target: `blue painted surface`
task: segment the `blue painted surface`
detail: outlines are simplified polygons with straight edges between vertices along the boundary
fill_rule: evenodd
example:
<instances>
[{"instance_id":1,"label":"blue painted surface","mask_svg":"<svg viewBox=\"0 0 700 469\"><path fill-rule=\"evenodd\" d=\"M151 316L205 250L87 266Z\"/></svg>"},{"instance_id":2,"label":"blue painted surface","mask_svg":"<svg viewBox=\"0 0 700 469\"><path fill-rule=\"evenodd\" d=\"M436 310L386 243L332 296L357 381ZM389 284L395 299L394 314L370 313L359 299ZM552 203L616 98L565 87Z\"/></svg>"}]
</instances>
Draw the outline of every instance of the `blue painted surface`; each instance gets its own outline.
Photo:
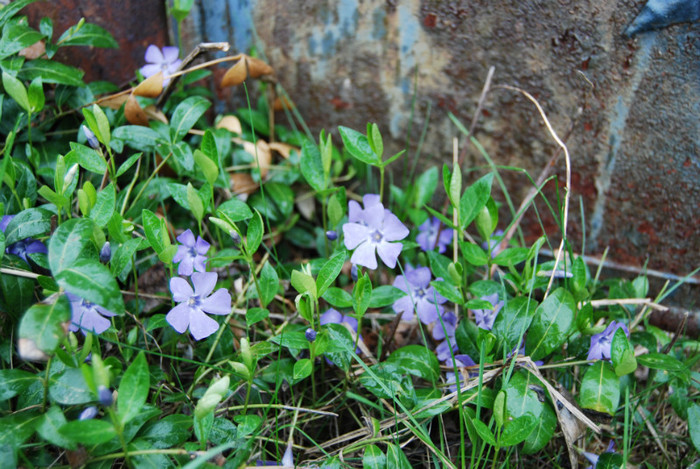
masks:
<instances>
[{"instance_id":1,"label":"blue painted surface","mask_svg":"<svg viewBox=\"0 0 700 469\"><path fill-rule=\"evenodd\" d=\"M256 0L228 0L229 7L228 10L232 36L233 40L231 45L239 52L248 52L254 44L253 14L256 4Z\"/></svg>"}]
</instances>

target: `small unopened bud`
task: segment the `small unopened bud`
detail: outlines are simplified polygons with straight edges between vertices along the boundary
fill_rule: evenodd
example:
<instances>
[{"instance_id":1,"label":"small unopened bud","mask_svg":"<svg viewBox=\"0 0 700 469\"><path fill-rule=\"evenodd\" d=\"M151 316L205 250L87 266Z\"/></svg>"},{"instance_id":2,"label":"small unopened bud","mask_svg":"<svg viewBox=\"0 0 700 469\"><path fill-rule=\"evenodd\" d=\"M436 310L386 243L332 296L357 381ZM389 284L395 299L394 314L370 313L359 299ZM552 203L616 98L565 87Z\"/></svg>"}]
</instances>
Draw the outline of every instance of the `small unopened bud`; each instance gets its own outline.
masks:
<instances>
[{"instance_id":1,"label":"small unopened bud","mask_svg":"<svg viewBox=\"0 0 700 469\"><path fill-rule=\"evenodd\" d=\"M111 257L111 249L110 242L106 241L100 251L99 258L101 262L106 264L110 261Z\"/></svg>"},{"instance_id":2,"label":"small unopened bud","mask_svg":"<svg viewBox=\"0 0 700 469\"><path fill-rule=\"evenodd\" d=\"M64 191L68 188L75 178L76 175L78 171L78 164L74 164L68 171L65 175L64 178Z\"/></svg>"},{"instance_id":3,"label":"small unopened bud","mask_svg":"<svg viewBox=\"0 0 700 469\"><path fill-rule=\"evenodd\" d=\"M86 137L88 145L94 149L98 149L99 147L99 142L94 133L87 126L83 125L82 124L82 129Z\"/></svg>"},{"instance_id":4,"label":"small unopened bud","mask_svg":"<svg viewBox=\"0 0 700 469\"><path fill-rule=\"evenodd\" d=\"M357 282L358 278L358 269L356 264L352 264L351 271L351 276L354 282Z\"/></svg>"},{"instance_id":5,"label":"small unopened bud","mask_svg":"<svg viewBox=\"0 0 700 469\"><path fill-rule=\"evenodd\" d=\"M78 418L78 420L88 420L92 419L97 416L98 412L98 410L96 406L90 406L83 410L80 414Z\"/></svg>"},{"instance_id":6,"label":"small unopened bud","mask_svg":"<svg viewBox=\"0 0 700 469\"><path fill-rule=\"evenodd\" d=\"M333 241L337 239L338 238L338 234L336 231L330 230L328 231L326 231L326 236L328 240Z\"/></svg>"},{"instance_id":7,"label":"small unopened bud","mask_svg":"<svg viewBox=\"0 0 700 469\"><path fill-rule=\"evenodd\" d=\"M113 396L111 391L106 387L101 384L98 388L98 399L99 403L103 406L110 406L113 401Z\"/></svg>"},{"instance_id":8,"label":"small unopened bud","mask_svg":"<svg viewBox=\"0 0 700 469\"><path fill-rule=\"evenodd\" d=\"M317 334L317 333L314 329L310 328L307 328L305 332L305 338L310 342L314 342L316 338Z\"/></svg>"},{"instance_id":9,"label":"small unopened bud","mask_svg":"<svg viewBox=\"0 0 700 469\"><path fill-rule=\"evenodd\" d=\"M241 241L241 237L240 236L235 230L231 230L229 234L231 237L235 246L239 245Z\"/></svg>"}]
</instances>

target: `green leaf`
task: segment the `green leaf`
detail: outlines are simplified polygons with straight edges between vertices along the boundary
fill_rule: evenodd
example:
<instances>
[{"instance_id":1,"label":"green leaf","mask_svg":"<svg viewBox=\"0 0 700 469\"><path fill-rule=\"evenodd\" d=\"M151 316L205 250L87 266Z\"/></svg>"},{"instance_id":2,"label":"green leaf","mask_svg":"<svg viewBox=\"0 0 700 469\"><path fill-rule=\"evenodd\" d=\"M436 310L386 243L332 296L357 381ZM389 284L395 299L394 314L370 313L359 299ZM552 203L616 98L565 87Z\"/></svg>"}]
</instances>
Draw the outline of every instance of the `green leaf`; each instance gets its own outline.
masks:
<instances>
[{"instance_id":1,"label":"green leaf","mask_svg":"<svg viewBox=\"0 0 700 469\"><path fill-rule=\"evenodd\" d=\"M388 468L397 469L412 469L412 467L406 456L399 446L389 443L387 445L387 450L386 459Z\"/></svg>"},{"instance_id":2,"label":"green leaf","mask_svg":"<svg viewBox=\"0 0 700 469\"><path fill-rule=\"evenodd\" d=\"M367 128L367 134L368 142L370 146L381 162L383 154L384 149L382 137L377 124L375 123L368 123Z\"/></svg>"},{"instance_id":3,"label":"green leaf","mask_svg":"<svg viewBox=\"0 0 700 469\"><path fill-rule=\"evenodd\" d=\"M368 308L382 308L393 304L397 300L407 295L407 293L397 288L390 285L382 285L372 290Z\"/></svg>"},{"instance_id":4,"label":"green leaf","mask_svg":"<svg viewBox=\"0 0 700 469\"><path fill-rule=\"evenodd\" d=\"M339 130L345 147L353 157L367 164L380 167L381 163L376 153L372 149L367 139L367 137L356 131L347 127L339 126Z\"/></svg>"},{"instance_id":5,"label":"green leaf","mask_svg":"<svg viewBox=\"0 0 700 469\"><path fill-rule=\"evenodd\" d=\"M688 408L688 416L687 423L688 421L689 434L696 451L700 452L700 405L694 404Z\"/></svg>"},{"instance_id":6,"label":"green leaf","mask_svg":"<svg viewBox=\"0 0 700 469\"><path fill-rule=\"evenodd\" d=\"M54 303L47 304L43 303L36 304L28 309L20 321L19 334L20 339L24 339L34 342L36 347L47 354L52 354L66 334L63 324L71 321L71 307L65 295L60 295Z\"/></svg>"},{"instance_id":7,"label":"green leaf","mask_svg":"<svg viewBox=\"0 0 700 469\"><path fill-rule=\"evenodd\" d=\"M32 237L36 238L48 232L51 228L51 212L40 208L30 208L24 210L15 216L9 223L5 230L5 241L6 245L10 245L16 242Z\"/></svg>"},{"instance_id":8,"label":"green leaf","mask_svg":"<svg viewBox=\"0 0 700 469\"><path fill-rule=\"evenodd\" d=\"M53 61L44 59L36 59L26 62L23 66L18 75L22 79L30 81L37 77L41 77L44 83L62 84L66 85L79 87L84 86L82 79L84 72L79 69Z\"/></svg>"},{"instance_id":9,"label":"green leaf","mask_svg":"<svg viewBox=\"0 0 700 469\"><path fill-rule=\"evenodd\" d=\"M303 379L311 375L313 368L313 364L310 359L306 358L297 361L294 365L293 371L293 375L294 379Z\"/></svg>"},{"instance_id":10,"label":"green leaf","mask_svg":"<svg viewBox=\"0 0 700 469\"><path fill-rule=\"evenodd\" d=\"M250 308L246 311L246 322L249 327L269 317L269 310L263 308L256 307Z\"/></svg>"},{"instance_id":11,"label":"green leaf","mask_svg":"<svg viewBox=\"0 0 700 469\"><path fill-rule=\"evenodd\" d=\"M195 164L203 173L205 178L210 184L214 184L218 177L219 173L219 169L217 163L216 163L200 150L194 150L194 160Z\"/></svg>"},{"instance_id":12,"label":"green leaf","mask_svg":"<svg viewBox=\"0 0 700 469\"><path fill-rule=\"evenodd\" d=\"M150 384L150 376L144 352L142 350L124 373L118 388L117 408L120 418L121 423L125 424L137 415L141 410L146 401Z\"/></svg>"},{"instance_id":13,"label":"green leaf","mask_svg":"<svg viewBox=\"0 0 700 469\"><path fill-rule=\"evenodd\" d=\"M294 270L291 275L290 282L293 287L301 294L307 293L314 298L318 298L317 291L316 283L311 275L298 270Z\"/></svg>"},{"instance_id":14,"label":"green leaf","mask_svg":"<svg viewBox=\"0 0 700 469\"><path fill-rule=\"evenodd\" d=\"M640 365L659 370L663 370L675 373L683 373L687 372L687 367L677 359L669 355L658 353L650 353L636 357Z\"/></svg>"},{"instance_id":15,"label":"green leaf","mask_svg":"<svg viewBox=\"0 0 700 469\"><path fill-rule=\"evenodd\" d=\"M611 365L603 361L597 361L590 366L586 372L582 381L579 396L579 404L584 408L614 415L618 405L620 396L619 379L613 370Z\"/></svg>"},{"instance_id":16,"label":"green leaf","mask_svg":"<svg viewBox=\"0 0 700 469\"><path fill-rule=\"evenodd\" d=\"M379 448L375 445L370 445L365 448L363 459L363 469L386 469L386 457Z\"/></svg>"},{"instance_id":17,"label":"green leaf","mask_svg":"<svg viewBox=\"0 0 700 469\"><path fill-rule=\"evenodd\" d=\"M258 281L258 286L260 289L258 296L263 307L266 307L274 298L277 292L279 285L279 278L275 269L269 262L266 262L262 268L260 273L260 277Z\"/></svg>"},{"instance_id":18,"label":"green leaf","mask_svg":"<svg viewBox=\"0 0 700 469\"><path fill-rule=\"evenodd\" d=\"M529 250L528 248L514 247L516 248L509 248L505 249L496 255L492 262L501 266L513 266L521 262L523 262L527 259Z\"/></svg>"},{"instance_id":19,"label":"green leaf","mask_svg":"<svg viewBox=\"0 0 700 469\"><path fill-rule=\"evenodd\" d=\"M489 260L488 253L484 251L481 247L475 244L466 242L460 242L460 248L465 259L468 263L472 265L479 266L487 265Z\"/></svg>"},{"instance_id":20,"label":"green leaf","mask_svg":"<svg viewBox=\"0 0 700 469\"><path fill-rule=\"evenodd\" d=\"M88 387L83 374L79 368L69 368L53 375L49 379L49 395L54 402L65 405L76 405L88 403L94 400L94 396Z\"/></svg>"},{"instance_id":21,"label":"green leaf","mask_svg":"<svg viewBox=\"0 0 700 469\"><path fill-rule=\"evenodd\" d=\"M551 406L547 403L543 404L542 412L537 420L536 419L531 432L525 440L523 447L523 452L526 454L533 454L541 450L552 438L557 424L557 418L555 413Z\"/></svg>"},{"instance_id":22,"label":"green leaf","mask_svg":"<svg viewBox=\"0 0 700 469\"><path fill-rule=\"evenodd\" d=\"M28 112L31 112L27 91L21 81L4 71L2 73L2 80L3 86L8 95L10 95L17 103L21 108Z\"/></svg>"},{"instance_id":23,"label":"green leaf","mask_svg":"<svg viewBox=\"0 0 700 469\"><path fill-rule=\"evenodd\" d=\"M140 151L147 152L154 151L158 143L163 139L157 132L150 128L137 125L125 125L114 129L112 136L115 140L120 140L132 148Z\"/></svg>"},{"instance_id":24,"label":"green leaf","mask_svg":"<svg viewBox=\"0 0 700 469\"><path fill-rule=\"evenodd\" d=\"M174 4L171 13L175 19L179 22L185 19L188 15L194 3L194 0L174 0Z\"/></svg>"},{"instance_id":25,"label":"green leaf","mask_svg":"<svg viewBox=\"0 0 700 469\"><path fill-rule=\"evenodd\" d=\"M502 387L506 397L505 404L506 415L504 421L523 416L528 415L535 419L539 419L544 405L539 399L538 395L532 388L541 384L531 374L523 371L518 371L512 374L510 381Z\"/></svg>"},{"instance_id":26,"label":"green leaf","mask_svg":"<svg viewBox=\"0 0 700 469\"><path fill-rule=\"evenodd\" d=\"M416 191L414 198L414 205L417 209L430 202L436 190L438 181L438 170L436 166L433 166L418 177L414 186Z\"/></svg>"},{"instance_id":27,"label":"green leaf","mask_svg":"<svg viewBox=\"0 0 700 469\"><path fill-rule=\"evenodd\" d=\"M55 275L57 283L66 290L90 302L103 307L109 311L119 315L123 314L124 306L123 299L117 283L107 268L96 260L88 259L79 259L67 268Z\"/></svg>"},{"instance_id":28,"label":"green leaf","mask_svg":"<svg viewBox=\"0 0 700 469\"><path fill-rule=\"evenodd\" d=\"M23 442L32 436L39 421L41 416L35 411L24 411L26 412L17 413L1 418L0 419L0 448L9 447L15 452Z\"/></svg>"},{"instance_id":29,"label":"green leaf","mask_svg":"<svg viewBox=\"0 0 700 469\"><path fill-rule=\"evenodd\" d=\"M350 293L340 288L336 287L330 287L325 293L322 297L325 300L331 305L337 308L348 308L352 306L352 297Z\"/></svg>"},{"instance_id":30,"label":"green leaf","mask_svg":"<svg viewBox=\"0 0 700 469\"><path fill-rule=\"evenodd\" d=\"M85 445L98 445L109 441L117 435L116 431L111 423L103 420L90 419L88 420L77 420L68 422L59 429L59 434L68 440Z\"/></svg>"},{"instance_id":31,"label":"green leaf","mask_svg":"<svg viewBox=\"0 0 700 469\"><path fill-rule=\"evenodd\" d=\"M464 191L460 203L460 226L463 231L476 217L486 205L490 197L492 181L494 176L493 173L489 173L478 180Z\"/></svg>"},{"instance_id":32,"label":"green leaf","mask_svg":"<svg viewBox=\"0 0 700 469\"><path fill-rule=\"evenodd\" d=\"M93 130L101 143L108 147L111 140L111 131L109 121L104 112L99 105L93 104L91 110L95 120L96 127L97 128Z\"/></svg>"},{"instance_id":33,"label":"green leaf","mask_svg":"<svg viewBox=\"0 0 700 469\"><path fill-rule=\"evenodd\" d=\"M109 222L115 212L116 196L116 191L113 183L110 183L97 194L96 201L90 213L90 217L99 228L104 228Z\"/></svg>"},{"instance_id":34,"label":"green leaf","mask_svg":"<svg viewBox=\"0 0 700 469\"><path fill-rule=\"evenodd\" d=\"M43 89L43 85L41 77L36 77L30 84L28 91L28 98L30 107L33 113L38 112L42 110L45 104L45 97Z\"/></svg>"},{"instance_id":35,"label":"green leaf","mask_svg":"<svg viewBox=\"0 0 700 469\"><path fill-rule=\"evenodd\" d=\"M571 293L563 288L558 288L539 305L535 313L535 317L529 329L526 342L526 349L534 361L538 360L548 355L563 344L566 340L574 324L574 319L576 308L576 303Z\"/></svg>"},{"instance_id":36,"label":"green leaf","mask_svg":"<svg viewBox=\"0 0 700 469\"><path fill-rule=\"evenodd\" d=\"M496 446L496 441L490 429L480 420L474 419L472 422L477 433L482 439L486 443L492 446Z\"/></svg>"},{"instance_id":37,"label":"green leaf","mask_svg":"<svg viewBox=\"0 0 700 469\"><path fill-rule=\"evenodd\" d=\"M516 418L505 423L502 433L499 436L498 444L503 447L516 445L525 440L532 431L532 429L536 424L538 419L536 419L530 415L523 415L523 416Z\"/></svg>"},{"instance_id":38,"label":"green leaf","mask_svg":"<svg viewBox=\"0 0 700 469\"><path fill-rule=\"evenodd\" d=\"M461 214L460 206L461 202L460 198L462 182L462 177L461 168L458 166L453 169L451 175L449 185L449 190L448 195L451 203L455 210L456 210Z\"/></svg>"},{"instance_id":39,"label":"green leaf","mask_svg":"<svg viewBox=\"0 0 700 469\"><path fill-rule=\"evenodd\" d=\"M202 221L204 214L204 204L198 193L194 188L191 183L187 183L187 199L190 210L198 222Z\"/></svg>"},{"instance_id":40,"label":"green leaf","mask_svg":"<svg viewBox=\"0 0 700 469\"><path fill-rule=\"evenodd\" d=\"M368 274L363 274L357 281L353 290L353 307L356 313L360 316L363 316L369 306L371 300L372 286L371 281Z\"/></svg>"},{"instance_id":41,"label":"green leaf","mask_svg":"<svg viewBox=\"0 0 700 469\"><path fill-rule=\"evenodd\" d=\"M142 155L142 153L138 153L131 155L125 162L121 164L116 173L116 177L119 177L124 174L127 170L131 168Z\"/></svg>"},{"instance_id":42,"label":"green leaf","mask_svg":"<svg viewBox=\"0 0 700 469\"><path fill-rule=\"evenodd\" d=\"M180 141L170 146L170 150L178 164L182 166L186 171L192 171L194 167L194 160L193 156L192 149L189 144L183 141Z\"/></svg>"},{"instance_id":43,"label":"green leaf","mask_svg":"<svg viewBox=\"0 0 700 469\"><path fill-rule=\"evenodd\" d=\"M105 174L107 168L107 164L103 157L92 148L74 142L70 142L71 151L65 156L66 166L70 166L74 163L78 163L83 168L91 172L101 175Z\"/></svg>"},{"instance_id":44,"label":"green leaf","mask_svg":"<svg viewBox=\"0 0 700 469\"><path fill-rule=\"evenodd\" d=\"M443 296L453 303L458 304L463 304L464 300L461 293L460 293L459 289L449 282L444 280L435 280L429 284L434 287L437 293Z\"/></svg>"},{"instance_id":45,"label":"green leaf","mask_svg":"<svg viewBox=\"0 0 700 469\"><path fill-rule=\"evenodd\" d=\"M57 44L61 46L91 46L105 48L119 48L118 44L111 34L106 30L99 26L89 23L82 22L72 26L59 37Z\"/></svg>"},{"instance_id":46,"label":"green leaf","mask_svg":"<svg viewBox=\"0 0 700 469\"><path fill-rule=\"evenodd\" d=\"M285 331L278 335L269 339L270 342L277 344L281 346L296 350L307 349L309 348L309 343L305 336L304 332L293 332Z\"/></svg>"},{"instance_id":47,"label":"green leaf","mask_svg":"<svg viewBox=\"0 0 700 469\"><path fill-rule=\"evenodd\" d=\"M302 147L300 159L300 168L302 174L310 186L317 192L323 191L327 186L326 178L324 172L321 154L317 145L309 141L305 141Z\"/></svg>"},{"instance_id":48,"label":"green leaf","mask_svg":"<svg viewBox=\"0 0 700 469\"><path fill-rule=\"evenodd\" d=\"M59 429L68 422L58 406L51 406L47 412L41 418L36 428L37 433L46 441L56 446L67 449L73 450L77 447L74 442L64 437L60 434Z\"/></svg>"},{"instance_id":49,"label":"green leaf","mask_svg":"<svg viewBox=\"0 0 700 469\"><path fill-rule=\"evenodd\" d=\"M0 41L0 59L3 59L22 50L23 49L32 45L44 38L43 34L30 27L25 24L19 23L14 23L3 29Z\"/></svg>"},{"instance_id":50,"label":"green leaf","mask_svg":"<svg viewBox=\"0 0 700 469\"><path fill-rule=\"evenodd\" d=\"M344 250L335 254L323 265L318 274L316 282L317 292L316 298L322 296L333 283L339 274L345 262L346 254Z\"/></svg>"},{"instance_id":51,"label":"green leaf","mask_svg":"<svg viewBox=\"0 0 700 469\"><path fill-rule=\"evenodd\" d=\"M245 242L248 255L252 256L257 250L262 242L263 234L263 222L260 213L256 210L254 215L248 225L246 238Z\"/></svg>"},{"instance_id":52,"label":"green leaf","mask_svg":"<svg viewBox=\"0 0 700 469\"><path fill-rule=\"evenodd\" d=\"M48 247L48 259L51 270L54 276L66 268L72 266L77 260L96 256L96 252L92 239L94 223L90 219L74 218L65 222L58 227L50 239Z\"/></svg>"},{"instance_id":53,"label":"green leaf","mask_svg":"<svg viewBox=\"0 0 700 469\"><path fill-rule=\"evenodd\" d=\"M192 96L182 101L175 109L172 116L170 126L174 134L174 141L181 140L210 106L211 104L207 99L197 96Z\"/></svg>"},{"instance_id":54,"label":"green leaf","mask_svg":"<svg viewBox=\"0 0 700 469\"><path fill-rule=\"evenodd\" d=\"M141 243L141 238L134 238L128 240L117 248L113 255L110 263L111 267L111 271L114 276L121 276L128 267L132 258L137 251Z\"/></svg>"},{"instance_id":55,"label":"green leaf","mask_svg":"<svg viewBox=\"0 0 700 469\"><path fill-rule=\"evenodd\" d=\"M38 376L26 371L18 369L2 369L0 372L0 401L5 401L17 395L26 391L30 385L40 379Z\"/></svg>"},{"instance_id":56,"label":"green leaf","mask_svg":"<svg viewBox=\"0 0 700 469\"><path fill-rule=\"evenodd\" d=\"M142 210L142 218L145 236L156 253L159 255L164 251L167 246L164 242L161 219L157 217L154 213L146 209Z\"/></svg>"},{"instance_id":57,"label":"green leaf","mask_svg":"<svg viewBox=\"0 0 700 469\"><path fill-rule=\"evenodd\" d=\"M187 415L179 414L172 414L159 419L148 426L140 433L141 438L149 441L154 449L159 449L170 448L180 444L187 440L191 435L192 417Z\"/></svg>"},{"instance_id":58,"label":"green leaf","mask_svg":"<svg viewBox=\"0 0 700 469\"><path fill-rule=\"evenodd\" d=\"M435 384L439 376L439 363L435 354L424 346L418 345L407 345L393 352L386 361L388 363L393 363L399 366L403 371L422 378Z\"/></svg>"},{"instance_id":59,"label":"green leaf","mask_svg":"<svg viewBox=\"0 0 700 469\"><path fill-rule=\"evenodd\" d=\"M492 331L494 335L504 342L503 348L510 350L519 345L520 338L529 327L535 313L537 306L537 302L533 299L525 297L517 297L508 300L496 317Z\"/></svg>"},{"instance_id":60,"label":"green leaf","mask_svg":"<svg viewBox=\"0 0 700 469\"><path fill-rule=\"evenodd\" d=\"M222 218L226 215L231 223L249 219L254 215L247 204L237 198L233 198L219 205L217 212Z\"/></svg>"},{"instance_id":61,"label":"green leaf","mask_svg":"<svg viewBox=\"0 0 700 469\"><path fill-rule=\"evenodd\" d=\"M15 0L4 5L0 10L0 27L4 26L7 21L18 13L22 9L26 6L32 3L37 0Z\"/></svg>"},{"instance_id":62,"label":"green leaf","mask_svg":"<svg viewBox=\"0 0 700 469\"><path fill-rule=\"evenodd\" d=\"M637 368L637 362L634 353L634 348L630 343L623 329L622 328L618 328L615 333L611 345L611 357L615 372L618 377L634 372Z\"/></svg>"}]
</instances>

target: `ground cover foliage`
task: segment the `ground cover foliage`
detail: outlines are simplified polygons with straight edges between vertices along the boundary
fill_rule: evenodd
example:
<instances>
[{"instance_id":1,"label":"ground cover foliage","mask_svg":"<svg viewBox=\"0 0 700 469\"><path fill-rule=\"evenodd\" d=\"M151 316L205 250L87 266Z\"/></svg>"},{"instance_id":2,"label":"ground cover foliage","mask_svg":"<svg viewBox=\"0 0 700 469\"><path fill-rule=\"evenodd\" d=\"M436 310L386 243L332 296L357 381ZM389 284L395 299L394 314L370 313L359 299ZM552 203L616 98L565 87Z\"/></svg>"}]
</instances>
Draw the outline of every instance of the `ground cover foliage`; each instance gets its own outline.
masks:
<instances>
[{"instance_id":1,"label":"ground cover foliage","mask_svg":"<svg viewBox=\"0 0 700 469\"><path fill-rule=\"evenodd\" d=\"M582 464L598 467L686 467L699 458L698 341L651 326L646 318L677 285L653 293L644 274L632 279L604 279L586 264L566 237L569 204L568 181L558 181L559 196L545 204L561 228L528 245L518 229L521 214L535 209L530 196L517 208L499 174L518 169L498 167L457 118L452 118L463 145L474 145L485 158L482 168L461 168L456 149L452 164L416 170L417 152L386 155L379 127L329 129L313 137L263 59L241 54L207 61L209 50L227 50L227 44L206 44L184 58L175 49L150 46L132 87L121 90L106 82L84 83L81 71L52 59L60 47L117 47L110 33L86 20L61 33L45 18L35 30L20 13L31 0L18 0L0 9L0 66L2 70L0 196L0 276L0 467L240 467L260 465L312 467L573 467ZM202 83L221 62L230 66L219 86L235 86L249 105L219 116L212 113L213 94ZM542 138L556 140L569 176L572 169L568 152L534 98L530 98L534 115L543 122ZM554 177L531 179L534 197ZM187 2L175 2L174 18L187 16ZM404 165L404 177L390 177L390 165Z\"/></svg>"}]
</instances>

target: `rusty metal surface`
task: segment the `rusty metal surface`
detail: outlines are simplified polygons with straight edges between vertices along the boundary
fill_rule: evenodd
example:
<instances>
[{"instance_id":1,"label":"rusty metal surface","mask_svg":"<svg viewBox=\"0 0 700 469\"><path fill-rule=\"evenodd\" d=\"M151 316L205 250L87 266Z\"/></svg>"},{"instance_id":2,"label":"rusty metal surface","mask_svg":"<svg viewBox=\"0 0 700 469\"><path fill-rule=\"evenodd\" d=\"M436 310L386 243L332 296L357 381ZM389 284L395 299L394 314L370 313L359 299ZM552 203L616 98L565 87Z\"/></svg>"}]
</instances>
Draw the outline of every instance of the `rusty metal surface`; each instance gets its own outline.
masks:
<instances>
[{"instance_id":1,"label":"rusty metal surface","mask_svg":"<svg viewBox=\"0 0 700 469\"><path fill-rule=\"evenodd\" d=\"M135 77L135 72L144 62L144 53L149 44L155 44L160 47L168 44L168 34L163 0L125 0L117 2L102 0L52 0L35 2L24 9L22 13L28 16L30 24L38 29L39 20L43 17L51 18L54 25L53 40L57 40L61 33L84 17L89 22L99 25L111 33L119 44L119 49L105 49L89 47L62 47L57 54L56 59L78 67L85 71L85 81L107 80L119 85L127 82Z\"/></svg>"}]
</instances>

